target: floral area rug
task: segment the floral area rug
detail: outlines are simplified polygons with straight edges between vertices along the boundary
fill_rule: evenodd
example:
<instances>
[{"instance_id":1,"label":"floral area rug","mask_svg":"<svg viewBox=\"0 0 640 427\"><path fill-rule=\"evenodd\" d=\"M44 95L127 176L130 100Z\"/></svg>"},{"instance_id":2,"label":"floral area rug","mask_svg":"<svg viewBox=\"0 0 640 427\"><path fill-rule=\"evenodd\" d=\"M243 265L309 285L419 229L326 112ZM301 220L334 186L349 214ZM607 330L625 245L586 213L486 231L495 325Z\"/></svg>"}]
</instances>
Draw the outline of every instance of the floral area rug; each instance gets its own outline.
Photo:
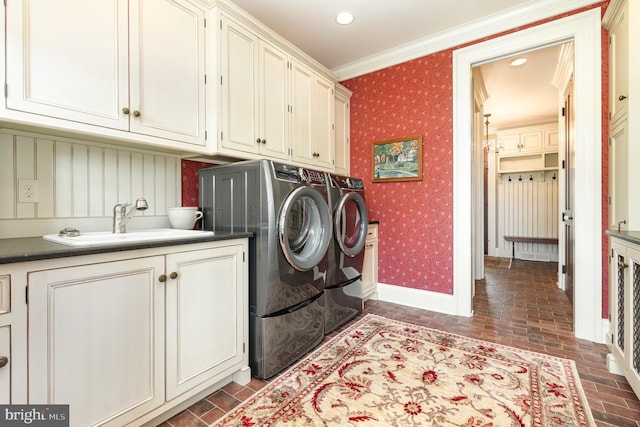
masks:
<instances>
[{"instance_id":1,"label":"floral area rug","mask_svg":"<svg viewBox=\"0 0 640 427\"><path fill-rule=\"evenodd\" d=\"M526 426L595 426L573 361L490 343L393 320L370 314L337 335L215 423L214 427L233 426L472 426L493 427Z\"/></svg>"}]
</instances>

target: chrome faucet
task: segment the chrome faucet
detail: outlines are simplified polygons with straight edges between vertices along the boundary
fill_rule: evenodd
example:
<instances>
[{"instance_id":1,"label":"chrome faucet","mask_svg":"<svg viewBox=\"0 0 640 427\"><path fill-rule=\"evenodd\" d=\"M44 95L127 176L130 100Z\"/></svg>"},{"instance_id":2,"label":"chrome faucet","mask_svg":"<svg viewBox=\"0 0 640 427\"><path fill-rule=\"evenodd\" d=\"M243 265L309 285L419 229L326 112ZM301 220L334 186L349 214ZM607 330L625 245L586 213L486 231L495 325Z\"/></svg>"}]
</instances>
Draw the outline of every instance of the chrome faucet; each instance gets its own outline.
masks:
<instances>
[{"instance_id":1,"label":"chrome faucet","mask_svg":"<svg viewBox=\"0 0 640 427\"><path fill-rule=\"evenodd\" d=\"M131 218L139 211L143 211L148 208L148 204L145 198L138 198L136 201L135 206L130 209L129 212L126 212L126 208L131 205L131 203L121 204L116 204L113 209L113 226L112 233L126 233L126 225Z\"/></svg>"}]
</instances>

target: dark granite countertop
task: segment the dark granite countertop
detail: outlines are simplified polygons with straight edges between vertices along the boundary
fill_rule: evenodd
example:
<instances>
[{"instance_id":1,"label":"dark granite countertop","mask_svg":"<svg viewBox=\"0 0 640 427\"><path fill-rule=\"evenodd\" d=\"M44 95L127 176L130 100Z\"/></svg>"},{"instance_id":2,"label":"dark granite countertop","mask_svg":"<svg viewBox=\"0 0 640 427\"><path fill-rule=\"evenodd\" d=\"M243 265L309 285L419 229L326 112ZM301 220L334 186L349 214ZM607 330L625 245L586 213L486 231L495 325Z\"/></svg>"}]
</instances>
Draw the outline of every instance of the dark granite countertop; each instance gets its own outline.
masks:
<instances>
[{"instance_id":1,"label":"dark granite countertop","mask_svg":"<svg viewBox=\"0 0 640 427\"><path fill-rule=\"evenodd\" d=\"M254 237L252 232L243 233L222 231L215 231L213 236L209 235L198 238L151 242L134 242L115 246L111 245L86 247L74 247L48 241L40 237L12 238L0 239L0 264L60 258L140 249L189 244L233 239Z\"/></svg>"},{"instance_id":2,"label":"dark granite countertop","mask_svg":"<svg viewBox=\"0 0 640 427\"><path fill-rule=\"evenodd\" d=\"M640 231L635 231L623 230L619 231L612 229L606 231L606 235L617 238L636 244L640 245Z\"/></svg>"}]
</instances>

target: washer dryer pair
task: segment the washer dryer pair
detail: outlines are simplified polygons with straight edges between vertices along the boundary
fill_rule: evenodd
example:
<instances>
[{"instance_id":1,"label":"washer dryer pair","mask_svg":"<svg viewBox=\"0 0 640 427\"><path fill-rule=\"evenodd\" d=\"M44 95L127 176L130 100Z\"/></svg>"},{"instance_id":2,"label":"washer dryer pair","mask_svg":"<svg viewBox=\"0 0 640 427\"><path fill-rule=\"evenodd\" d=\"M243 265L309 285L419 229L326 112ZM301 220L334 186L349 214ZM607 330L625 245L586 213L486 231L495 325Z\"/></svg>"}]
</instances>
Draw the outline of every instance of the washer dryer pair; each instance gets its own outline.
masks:
<instances>
[{"instance_id":1,"label":"washer dryer pair","mask_svg":"<svg viewBox=\"0 0 640 427\"><path fill-rule=\"evenodd\" d=\"M329 205L332 210L334 237L330 244L328 252L328 267L325 288L325 334L328 334L354 317L362 311L363 303L362 296L362 274L364 258L364 251L368 228L368 213L364 197L364 185L362 179L332 174L327 174L327 184Z\"/></svg>"},{"instance_id":2,"label":"washer dryer pair","mask_svg":"<svg viewBox=\"0 0 640 427\"><path fill-rule=\"evenodd\" d=\"M254 160L201 169L199 173L199 191L201 207L204 214L204 227L211 230L246 231L254 233L249 243L249 336L249 360L253 375L261 379L269 378L291 364L322 341L324 334L324 289L327 266L327 250L332 238L332 222L327 200L326 174L322 172L266 160Z\"/></svg>"}]
</instances>

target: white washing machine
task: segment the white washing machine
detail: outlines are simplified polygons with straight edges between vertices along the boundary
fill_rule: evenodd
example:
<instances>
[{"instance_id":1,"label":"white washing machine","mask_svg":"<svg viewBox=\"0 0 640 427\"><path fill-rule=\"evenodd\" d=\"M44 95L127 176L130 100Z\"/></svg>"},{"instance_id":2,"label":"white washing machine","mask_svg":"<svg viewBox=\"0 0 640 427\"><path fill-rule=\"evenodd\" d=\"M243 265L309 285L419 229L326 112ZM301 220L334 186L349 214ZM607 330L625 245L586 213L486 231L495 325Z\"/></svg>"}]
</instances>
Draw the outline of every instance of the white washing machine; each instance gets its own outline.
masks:
<instances>
[{"instance_id":1,"label":"white washing machine","mask_svg":"<svg viewBox=\"0 0 640 427\"><path fill-rule=\"evenodd\" d=\"M255 160L201 169L199 173L200 204L203 211L205 230L248 231L254 233L249 245L249 297L250 311L249 328L250 332L249 355L252 374L260 379L269 378L291 364L322 341L324 334L324 288L327 264L327 251L332 235L331 216L327 201L326 177L323 172L266 160Z\"/></svg>"}]
</instances>

